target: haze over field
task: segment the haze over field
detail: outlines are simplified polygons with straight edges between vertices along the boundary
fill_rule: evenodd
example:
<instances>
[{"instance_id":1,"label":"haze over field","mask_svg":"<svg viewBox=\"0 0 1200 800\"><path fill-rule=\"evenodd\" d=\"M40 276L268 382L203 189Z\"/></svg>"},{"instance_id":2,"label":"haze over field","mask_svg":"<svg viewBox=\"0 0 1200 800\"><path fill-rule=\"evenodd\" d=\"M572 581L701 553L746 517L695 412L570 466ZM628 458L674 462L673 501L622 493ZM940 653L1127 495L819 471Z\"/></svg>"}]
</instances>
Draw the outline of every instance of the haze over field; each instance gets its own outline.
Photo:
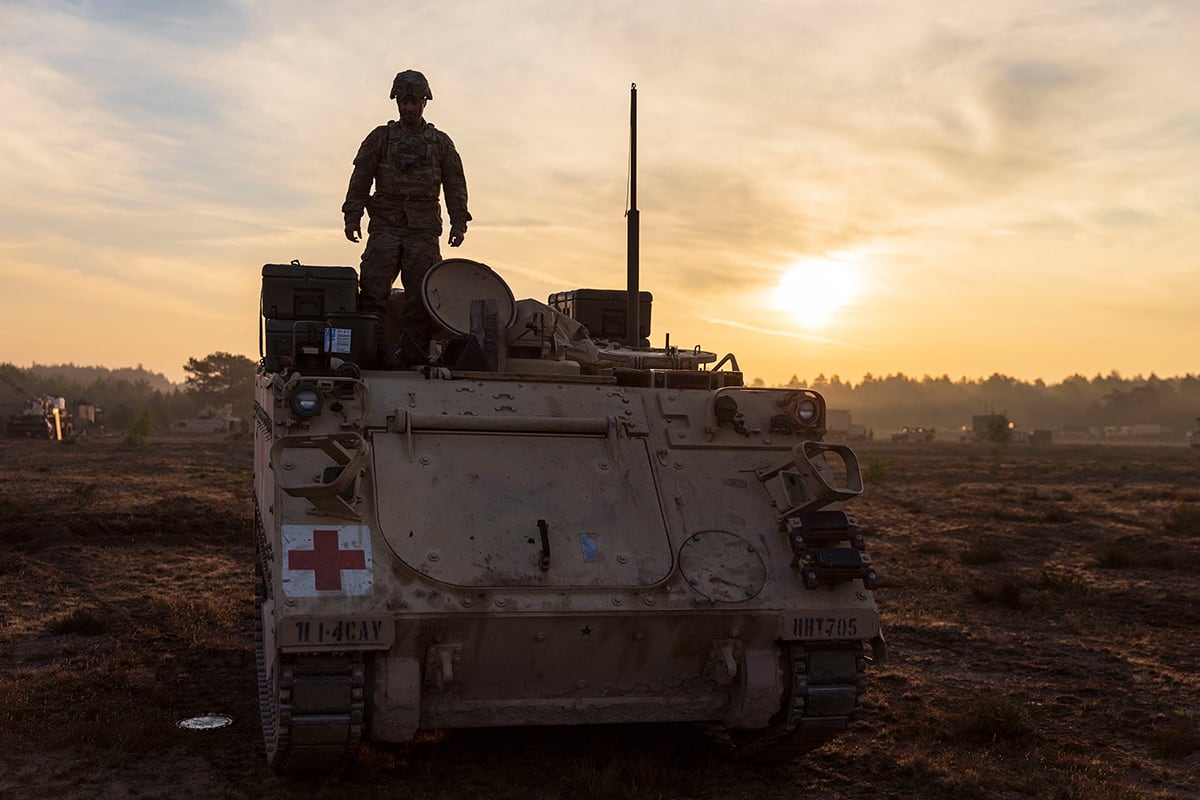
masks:
<instances>
[{"instance_id":1,"label":"haze over field","mask_svg":"<svg viewBox=\"0 0 1200 800\"><path fill-rule=\"evenodd\" d=\"M1194 374L1200 331L1200 95L1193 86L1200 71L1200 3L1000 1L992 4L678 0L650 2L295 2L3 2L0 6L0 276L0 362L142 364L179 382L187 358L221 350L257 357L258 286L263 262L357 265L362 246L344 241L339 210L356 146L372 127L396 116L387 92L397 70L422 69L433 87L425 117L452 136L466 164L474 220L463 248L442 253L485 261L503 275L519 298L579 287L623 288L629 85L639 85L639 202L642 224L642 288L654 292L654 341L735 353L747 374L780 384L794 374L1008 375L1054 381L1075 373Z\"/></svg>"}]
</instances>

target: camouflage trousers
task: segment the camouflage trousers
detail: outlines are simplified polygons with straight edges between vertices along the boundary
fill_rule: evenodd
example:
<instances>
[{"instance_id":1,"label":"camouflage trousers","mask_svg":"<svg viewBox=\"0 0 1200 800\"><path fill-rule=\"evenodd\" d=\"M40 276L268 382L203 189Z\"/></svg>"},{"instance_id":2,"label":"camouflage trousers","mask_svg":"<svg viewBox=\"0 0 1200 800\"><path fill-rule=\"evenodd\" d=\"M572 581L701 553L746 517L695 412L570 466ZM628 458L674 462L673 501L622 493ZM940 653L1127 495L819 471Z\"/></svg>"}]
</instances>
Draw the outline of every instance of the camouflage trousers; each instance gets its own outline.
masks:
<instances>
[{"instance_id":1,"label":"camouflage trousers","mask_svg":"<svg viewBox=\"0 0 1200 800\"><path fill-rule=\"evenodd\" d=\"M361 259L359 275L359 311L377 313L386 318L389 306L388 301L395 279L400 276L404 290L404 301L400 311L399 327L411 337L413 345L424 354L428 352L433 325L421 299L421 286L423 278L430 268L441 259L438 236L435 232L427 230L415 231L372 221L369 226L367 243Z\"/></svg>"}]
</instances>

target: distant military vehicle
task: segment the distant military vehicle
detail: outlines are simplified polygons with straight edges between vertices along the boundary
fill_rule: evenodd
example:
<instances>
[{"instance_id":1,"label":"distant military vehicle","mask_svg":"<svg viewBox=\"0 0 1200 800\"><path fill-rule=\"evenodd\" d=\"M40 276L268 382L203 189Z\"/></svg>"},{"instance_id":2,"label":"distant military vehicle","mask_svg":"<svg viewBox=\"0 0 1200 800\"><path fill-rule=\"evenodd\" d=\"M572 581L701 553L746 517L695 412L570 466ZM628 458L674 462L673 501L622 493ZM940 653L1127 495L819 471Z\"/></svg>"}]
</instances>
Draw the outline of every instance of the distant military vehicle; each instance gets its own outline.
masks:
<instances>
[{"instance_id":1,"label":"distant military vehicle","mask_svg":"<svg viewBox=\"0 0 1200 800\"><path fill-rule=\"evenodd\" d=\"M47 438L57 441L62 441L73 433L73 417L67 410L65 398L48 395L33 395L7 375L0 373L0 380L21 396L24 405L19 413L8 415L5 424L5 435L10 438Z\"/></svg>"},{"instance_id":2,"label":"distant military vehicle","mask_svg":"<svg viewBox=\"0 0 1200 800\"><path fill-rule=\"evenodd\" d=\"M891 434L891 442L932 442L935 438L935 429L922 426L902 426L899 430L895 431Z\"/></svg>"}]
</instances>

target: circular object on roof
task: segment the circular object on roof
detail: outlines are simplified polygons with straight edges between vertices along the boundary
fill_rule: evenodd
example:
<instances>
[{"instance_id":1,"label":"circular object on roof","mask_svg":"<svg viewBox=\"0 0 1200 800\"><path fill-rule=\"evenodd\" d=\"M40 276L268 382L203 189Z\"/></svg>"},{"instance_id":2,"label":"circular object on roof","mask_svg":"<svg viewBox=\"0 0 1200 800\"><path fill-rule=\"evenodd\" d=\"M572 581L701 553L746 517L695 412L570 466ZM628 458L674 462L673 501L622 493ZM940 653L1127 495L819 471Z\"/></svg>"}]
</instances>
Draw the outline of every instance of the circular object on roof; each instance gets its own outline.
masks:
<instances>
[{"instance_id":1,"label":"circular object on roof","mask_svg":"<svg viewBox=\"0 0 1200 800\"><path fill-rule=\"evenodd\" d=\"M223 728L228 726L232 723L233 719L225 714L204 714L180 720L176 724L177 728L188 730L210 730Z\"/></svg>"},{"instance_id":2,"label":"circular object on roof","mask_svg":"<svg viewBox=\"0 0 1200 800\"><path fill-rule=\"evenodd\" d=\"M476 300L496 300L499 330L509 327L515 318L516 304L511 290L502 278L487 265L469 259L452 258L440 261L431 267L422 281L421 296L424 306L434 321L452 333L467 334L471 333L471 303Z\"/></svg>"}]
</instances>

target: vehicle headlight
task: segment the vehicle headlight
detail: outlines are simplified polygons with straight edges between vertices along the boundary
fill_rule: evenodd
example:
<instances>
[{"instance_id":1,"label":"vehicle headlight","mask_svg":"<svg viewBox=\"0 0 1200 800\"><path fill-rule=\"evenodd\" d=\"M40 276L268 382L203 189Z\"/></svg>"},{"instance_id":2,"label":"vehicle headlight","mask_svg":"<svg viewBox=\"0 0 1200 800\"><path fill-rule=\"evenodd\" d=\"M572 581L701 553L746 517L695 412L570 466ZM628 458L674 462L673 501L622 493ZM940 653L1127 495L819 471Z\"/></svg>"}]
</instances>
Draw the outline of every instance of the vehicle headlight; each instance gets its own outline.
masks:
<instances>
[{"instance_id":1,"label":"vehicle headlight","mask_svg":"<svg viewBox=\"0 0 1200 800\"><path fill-rule=\"evenodd\" d=\"M796 412L799 419L803 424L808 425L812 424L816 419L818 415L818 407L816 402L811 399L803 399L796 405Z\"/></svg>"},{"instance_id":2,"label":"vehicle headlight","mask_svg":"<svg viewBox=\"0 0 1200 800\"><path fill-rule=\"evenodd\" d=\"M293 411L297 416L307 418L315 416L321 412L323 404L323 396L317 387L305 384L297 387L292 393L290 405Z\"/></svg>"}]
</instances>

